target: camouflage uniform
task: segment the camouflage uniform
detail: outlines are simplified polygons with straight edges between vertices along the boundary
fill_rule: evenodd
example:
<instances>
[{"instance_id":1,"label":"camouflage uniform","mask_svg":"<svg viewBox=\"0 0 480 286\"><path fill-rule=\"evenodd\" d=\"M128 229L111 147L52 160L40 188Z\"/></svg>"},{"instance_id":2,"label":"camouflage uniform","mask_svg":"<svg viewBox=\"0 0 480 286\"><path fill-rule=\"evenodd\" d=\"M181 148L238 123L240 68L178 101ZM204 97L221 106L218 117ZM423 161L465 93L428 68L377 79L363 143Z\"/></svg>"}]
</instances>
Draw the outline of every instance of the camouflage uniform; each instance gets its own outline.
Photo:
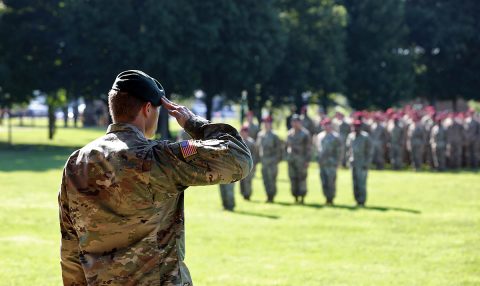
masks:
<instances>
[{"instance_id":1,"label":"camouflage uniform","mask_svg":"<svg viewBox=\"0 0 480 286\"><path fill-rule=\"evenodd\" d=\"M479 168L480 158L477 150L478 150L480 146L480 123L472 117L467 117L464 122L466 139L465 142L465 156L466 162L468 167L475 168Z\"/></svg>"},{"instance_id":2,"label":"camouflage uniform","mask_svg":"<svg viewBox=\"0 0 480 286\"><path fill-rule=\"evenodd\" d=\"M260 159L262 166L262 175L266 193L267 193L267 200L272 202L277 192L276 185L276 180L278 172L278 164L282 158L283 149L283 145L281 141L277 135L271 131L267 132L261 131L258 136L257 143Z\"/></svg>"},{"instance_id":3,"label":"camouflage uniform","mask_svg":"<svg viewBox=\"0 0 480 286\"><path fill-rule=\"evenodd\" d=\"M293 128L288 131L287 141L286 144L287 150L288 172L291 183L291 192L294 197L304 197L307 192L307 186L306 182L307 174L307 170L306 166L309 162L311 154L311 144L312 140L309 132L307 129L303 128L297 131Z\"/></svg>"},{"instance_id":4,"label":"camouflage uniform","mask_svg":"<svg viewBox=\"0 0 480 286\"><path fill-rule=\"evenodd\" d=\"M372 159L373 151L372 144L368 134L364 131L362 131L358 134L355 132L350 133L347 139L347 147L349 160L349 164L352 169L353 186L354 190L354 196L357 203L363 205L366 201L367 196L366 181L367 183L368 167Z\"/></svg>"},{"instance_id":5,"label":"camouflage uniform","mask_svg":"<svg viewBox=\"0 0 480 286\"><path fill-rule=\"evenodd\" d=\"M332 203L335 197L336 193L336 184L337 168L340 162L341 158L342 149L342 145L340 137L336 132L328 132L324 131L319 134L317 141L318 160L320 168L320 175L322 186L323 193L328 203Z\"/></svg>"},{"instance_id":6,"label":"camouflage uniform","mask_svg":"<svg viewBox=\"0 0 480 286\"><path fill-rule=\"evenodd\" d=\"M252 193L252 181L255 175L256 169L256 164L258 163L259 159L258 149L253 139L249 137L247 140L244 140L251 153L253 161L253 167L250 173L247 177L240 181L240 191L243 197L248 200L250 197Z\"/></svg>"},{"instance_id":7,"label":"camouflage uniform","mask_svg":"<svg viewBox=\"0 0 480 286\"><path fill-rule=\"evenodd\" d=\"M436 170L442 171L446 169L446 133L445 129L441 123L434 125L431 130L430 137L430 147L432 151L432 155L433 165Z\"/></svg>"},{"instance_id":8,"label":"camouflage uniform","mask_svg":"<svg viewBox=\"0 0 480 286\"><path fill-rule=\"evenodd\" d=\"M387 142L387 138L388 134L385 128L381 123L374 122L371 127L370 135L373 146L373 162L377 169L383 169L385 162L385 150Z\"/></svg>"},{"instance_id":9,"label":"camouflage uniform","mask_svg":"<svg viewBox=\"0 0 480 286\"><path fill-rule=\"evenodd\" d=\"M315 124L311 118L305 114L303 115L301 115L302 126L309 132L311 136L315 135L317 130L317 128L315 125Z\"/></svg>"},{"instance_id":10,"label":"camouflage uniform","mask_svg":"<svg viewBox=\"0 0 480 286\"><path fill-rule=\"evenodd\" d=\"M411 162L412 162L415 169L418 170L421 168L423 161L423 156L426 139L425 139L427 135L424 126L419 122L413 122L409 127L407 133L407 149L410 153Z\"/></svg>"},{"instance_id":11,"label":"camouflage uniform","mask_svg":"<svg viewBox=\"0 0 480 286\"><path fill-rule=\"evenodd\" d=\"M193 285L189 272L184 262L185 251L184 228L184 191L189 186L231 183L247 176L252 166L252 161L250 153L237 131L227 124L211 124L197 116L187 121L185 128L194 140L172 143L165 141L146 139L143 133L133 125L122 123L111 124L105 135L74 152L69 158L65 166L59 195L60 227L62 236L61 243L61 265L64 285Z\"/></svg>"},{"instance_id":12,"label":"camouflage uniform","mask_svg":"<svg viewBox=\"0 0 480 286\"><path fill-rule=\"evenodd\" d=\"M448 118L445 123L447 138L447 155L449 167L453 169L457 169L461 167L462 153L462 149L464 142L465 131L462 125L454 119Z\"/></svg>"},{"instance_id":13,"label":"camouflage uniform","mask_svg":"<svg viewBox=\"0 0 480 286\"><path fill-rule=\"evenodd\" d=\"M231 183L232 184L221 184L219 185L220 189L220 194L222 202L223 208L226 210L233 211L235 206L235 201L234 190L235 184Z\"/></svg>"},{"instance_id":14,"label":"camouflage uniform","mask_svg":"<svg viewBox=\"0 0 480 286\"><path fill-rule=\"evenodd\" d=\"M403 168L403 158L404 128L398 123L391 122L387 128L389 136L388 135L389 156L391 165L393 169L397 170Z\"/></svg>"},{"instance_id":15,"label":"camouflage uniform","mask_svg":"<svg viewBox=\"0 0 480 286\"><path fill-rule=\"evenodd\" d=\"M351 128L348 123L345 122L345 120L339 120L335 119L334 118L333 123L334 130L338 133L341 144L341 155L340 159L343 167L347 167L346 144L346 140L351 130Z\"/></svg>"}]
</instances>

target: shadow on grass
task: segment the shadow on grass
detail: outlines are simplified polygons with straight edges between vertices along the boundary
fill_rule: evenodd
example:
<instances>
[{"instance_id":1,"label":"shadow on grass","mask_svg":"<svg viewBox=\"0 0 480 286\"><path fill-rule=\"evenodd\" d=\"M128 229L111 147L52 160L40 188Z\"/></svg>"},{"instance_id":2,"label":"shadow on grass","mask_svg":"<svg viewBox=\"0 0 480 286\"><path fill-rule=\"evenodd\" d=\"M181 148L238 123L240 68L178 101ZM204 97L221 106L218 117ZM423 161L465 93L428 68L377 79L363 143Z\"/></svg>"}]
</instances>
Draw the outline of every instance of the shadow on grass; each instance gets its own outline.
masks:
<instances>
[{"instance_id":1,"label":"shadow on grass","mask_svg":"<svg viewBox=\"0 0 480 286\"><path fill-rule=\"evenodd\" d=\"M328 206L314 203L299 204L283 202L275 202L275 204L285 206L309 207L318 209L325 208L343 209L353 211L369 210L370 211L379 211L383 212L390 211L396 211L409 213L416 214L421 214L421 211L412 209L392 207L376 206L370 206L360 207L349 205L344 205L336 204L332 206Z\"/></svg>"},{"instance_id":2,"label":"shadow on grass","mask_svg":"<svg viewBox=\"0 0 480 286\"><path fill-rule=\"evenodd\" d=\"M28 145L18 144L11 146L4 144L0 144L0 171L4 172L27 171L32 171L36 172L62 168L71 153L77 148L69 146L39 145Z\"/></svg>"},{"instance_id":3,"label":"shadow on grass","mask_svg":"<svg viewBox=\"0 0 480 286\"><path fill-rule=\"evenodd\" d=\"M275 215L271 215L259 213L244 211L235 211L231 213L236 214L249 216L265 218L272 219L279 219L280 217Z\"/></svg>"}]
</instances>

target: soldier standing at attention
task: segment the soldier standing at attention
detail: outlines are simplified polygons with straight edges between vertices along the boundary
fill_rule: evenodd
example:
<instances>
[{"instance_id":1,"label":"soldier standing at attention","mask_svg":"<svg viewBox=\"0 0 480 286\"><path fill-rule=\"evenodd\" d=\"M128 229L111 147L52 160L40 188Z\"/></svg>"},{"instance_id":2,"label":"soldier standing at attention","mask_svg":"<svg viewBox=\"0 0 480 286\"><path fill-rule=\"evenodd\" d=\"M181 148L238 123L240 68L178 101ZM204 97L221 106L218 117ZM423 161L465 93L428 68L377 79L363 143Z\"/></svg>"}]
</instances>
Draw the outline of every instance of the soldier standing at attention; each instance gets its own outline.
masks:
<instances>
[{"instance_id":1,"label":"soldier standing at attention","mask_svg":"<svg viewBox=\"0 0 480 286\"><path fill-rule=\"evenodd\" d=\"M59 205L61 240L61 265L64 285L192 285L190 274L184 262L185 251L184 210L184 193L188 186L232 183L247 176L252 166L252 160L249 150L234 127L226 124L213 124L195 115L188 109L167 100L163 89L159 82L141 71L129 70L118 75L108 95L110 112L113 122L107 129L107 134L93 141L71 155L65 165L58 199ZM148 139L155 135L161 105L175 118L180 126L194 139L175 143Z\"/></svg>"},{"instance_id":2,"label":"soldier standing at attention","mask_svg":"<svg viewBox=\"0 0 480 286\"><path fill-rule=\"evenodd\" d=\"M413 121L408 128L407 135L407 148L410 153L411 162L416 171L420 171L423 161L423 155L425 147L426 137L427 135L424 126L421 124L419 116L415 113L412 113L412 119Z\"/></svg>"},{"instance_id":3,"label":"soldier standing at attention","mask_svg":"<svg viewBox=\"0 0 480 286\"><path fill-rule=\"evenodd\" d=\"M307 185L306 183L308 166L311 154L311 144L312 140L309 131L303 127L301 120L297 114L292 117L292 128L288 131L287 142L286 141L288 168L288 172L291 183L291 192L294 197L296 202L304 203L304 198L307 192Z\"/></svg>"},{"instance_id":4,"label":"soldier standing at attention","mask_svg":"<svg viewBox=\"0 0 480 286\"><path fill-rule=\"evenodd\" d=\"M326 199L326 205L332 205L336 194L336 183L337 169L341 159L342 145L339 135L333 131L330 119L326 118L321 123L324 130L318 136L316 145L318 153L318 160L320 168L320 175L323 193Z\"/></svg>"},{"instance_id":5,"label":"soldier standing at attention","mask_svg":"<svg viewBox=\"0 0 480 286\"><path fill-rule=\"evenodd\" d=\"M276 185L276 180L278 172L278 163L281 161L283 153L283 144L279 138L272 130L272 118L270 116L264 119L264 126L265 130L263 130L258 134L257 145L262 166L262 175L266 193L267 195L267 203L272 203L277 192Z\"/></svg>"},{"instance_id":6,"label":"soldier standing at attention","mask_svg":"<svg viewBox=\"0 0 480 286\"><path fill-rule=\"evenodd\" d=\"M241 129L240 134L250 151L253 161L253 167L250 173L247 177L240 181L240 191L245 200L250 200L252 192L252 179L254 178L256 169L256 164L258 163L259 159L258 149L255 142L252 138L248 136L248 126L243 126Z\"/></svg>"},{"instance_id":7,"label":"soldier standing at attention","mask_svg":"<svg viewBox=\"0 0 480 286\"><path fill-rule=\"evenodd\" d=\"M260 130L259 126L253 122L254 116L254 115L253 111L249 111L247 114L247 124L249 137L250 137L254 140L258 139L257 138L257 136Z\"/></svg>"},{"instance_id":8,"label":"soldier standing at attention","mask_svg":"<svg viewBox=\"0 0 480 286\"><path fill-rule=\"evenodd\" d=\"M480 145L480 122L475 119L473 109L469 109L466 113L464 123L466 141L465 144L465 156L467 168L468 167L477 169L479 167L480 159L477 151Z\"/></svg>"},{"instance_id":9,"label":"soldier standing at attention","mask_svg":"<svg viewBox=\"0 0 480 286\"><path fill-rule=\"evenodd\" d=\"M374 114L374 122L371 126L370 133L374 151L373 156L373 163L378 170L383 170L385 163L385 152L387 141L388 134L383 124L382 115L378 114Z\"/></svg>"},{"instance_id":10,"label":"soldier standing at attention","mask_svg":"<svg viewBox=\"0 0 480 286\"><path fill-rule=\"evenodd\" d=\"M343 167L347 167L346 144L346 140L349 134L351 129L348 123L346 122L343 114L339 112L336 112L335 117L333 121L334 130L336 131L339 136L339 137L341 144L342 149L341 154L341 163Z\"/></svg>"},{"instance_id":11,"label":"soldier standing at attention","mask_svg":"<svg viewBox=\"0 0 480 286\"><path fill-rule=\"evenodd\" d=\"M351 166L352 170L353 185L354 197L359 207L364 207L366 201L367 195L366 182L367 184L368 167L372 158L373 148L368 133L362 130L362 122L356 119L353 123L353 132L350 133L347 139L347 145L349 164Z\"/></svg>"},{"instance_id":12,"label":"soldier standing at attention","mask_svg":"<svg viewBox=\"0 0 480 286\"><path fill-rule=\"evenodd\" d=\"M442 115L437 115L435 118L435 125L431 129L429 142L431 147L432 152L432 156L433 166L436 170L440 171L444 171L446 168L446 143L447 145L446 131L443 125L442 120L443 119Z\"/></svg>"},{"instance_id":13,"label":"soldier standing at attention","mask_svg":"<svg viewBox=\"0 0 480 286\"><path fill-rule=\"evenodd\" d=\"M389 136L388 135L389 156L391 165L394 170L400 170L403 166L403 152L404 146L403 148L404 138L404 127L400 123L400 115L396 114L392 116L392 120L389 124L387 128Z\"/></svg>"},{"instance_id":14,"label":"soldier standing at attention","mask_svg":"<svg viewBox=\"0 0 480 286\"><path fill-rule=\"evenodd\" d=\"M461 121L460 116L456 116L452 113L445 123L446 132L447 138L447 155L449 167L453 169L457 169L461 167L462 155L462 148L465 141L465 130Z\"/></svg>"}]
</instances>

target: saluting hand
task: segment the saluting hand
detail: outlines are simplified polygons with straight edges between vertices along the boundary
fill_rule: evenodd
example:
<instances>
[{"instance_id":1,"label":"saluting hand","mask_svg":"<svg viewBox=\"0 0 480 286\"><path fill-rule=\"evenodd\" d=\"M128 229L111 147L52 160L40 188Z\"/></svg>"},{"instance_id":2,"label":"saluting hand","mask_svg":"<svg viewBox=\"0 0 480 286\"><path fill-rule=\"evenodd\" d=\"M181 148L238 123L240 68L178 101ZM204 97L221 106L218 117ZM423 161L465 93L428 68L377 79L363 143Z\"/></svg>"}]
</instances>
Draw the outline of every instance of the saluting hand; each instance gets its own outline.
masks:
<instances>
[{"instance_id":1,"label":"saluting hand","mask_svg":"<svg viewBox=\"0 0 480 286\"><path fill-rule=\"evenodd\" d=\"M179 125L183 128L187 121L191 118L195 116L187 107L179 105L169 100L165 97L161 97L162 102L162 106L167 109L168 113L176 119Z\"/></svg>"}]
</instances>

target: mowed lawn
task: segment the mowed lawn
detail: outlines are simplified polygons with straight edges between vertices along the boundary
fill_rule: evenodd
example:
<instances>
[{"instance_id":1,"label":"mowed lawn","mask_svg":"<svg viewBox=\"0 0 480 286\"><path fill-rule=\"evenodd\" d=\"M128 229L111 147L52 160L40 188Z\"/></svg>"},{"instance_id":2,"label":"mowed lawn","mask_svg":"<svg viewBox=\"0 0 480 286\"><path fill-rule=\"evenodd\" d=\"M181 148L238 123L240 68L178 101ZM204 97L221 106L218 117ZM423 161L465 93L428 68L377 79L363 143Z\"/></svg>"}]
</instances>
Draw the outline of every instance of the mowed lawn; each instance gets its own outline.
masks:
<instances>
[{"instance_id":1,"label":"mowed lawn","mask_svg":"<svg viewBox=\"0 0 480 286\"><path fill-rule=\"evenodd\" d=\"M355 209L353 199L351 177L348 170L339 170L336 207L325 207L320 185L318 164L312 163L309 168L307 205L294 205L290 192L286 163L281 163L277 187L279 192L275 204L264 204L265 196L259 167L254 182L253 202L242 201L236 186L237 209L233 213L222 211L218 186L198 187L186 189L186 213L187 263L196 285L453 285L480 285L480 173L465 171L453 173L373 171L369 172L367 209ZM79 146L102 134L103 129L59 129L55 141L48 142L45 128L14 128L14 140L16 147L8 149L3 143L0 148L0 285L61 285L59 261L59 235L57 202L57 194L64 162L75 146ZM0 142L5 140L5 129L0 127Z\"/></svg>"}]
</instances>

